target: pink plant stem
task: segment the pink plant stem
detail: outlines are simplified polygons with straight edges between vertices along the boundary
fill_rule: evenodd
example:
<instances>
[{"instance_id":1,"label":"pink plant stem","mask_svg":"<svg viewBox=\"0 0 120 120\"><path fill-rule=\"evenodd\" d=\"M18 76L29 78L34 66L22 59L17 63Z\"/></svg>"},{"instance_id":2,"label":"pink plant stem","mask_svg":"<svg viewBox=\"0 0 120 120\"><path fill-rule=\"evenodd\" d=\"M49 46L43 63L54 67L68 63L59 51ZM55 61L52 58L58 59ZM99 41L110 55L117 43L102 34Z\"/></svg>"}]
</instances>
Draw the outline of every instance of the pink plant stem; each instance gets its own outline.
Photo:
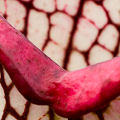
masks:
<instances>
[{"instance_id":1,"label":"pink plant stem","mask_svg":"<svg viewBox=\"0 0 120 120\"><path fill-rule=\"evenodd\" d=\"M78 71L68 72L61 68L56 64L49 58L44 54L30 42L19 32L12 27L4 18L0 17L0 61L3 65L7 71L13 81L15 85L24 97L30 101L36 104L48 104L53 107L56 113L62 116L66 117L70 117L82 115L100 108L100 107L116 97L120 94L120 57L117 57L111 60L101 63L87 67Z\"/></svg>"},{"instance_id":2,"label":"pink plant stem","mask_svg":"<svg viewBox=\"0 0 120 120\"><path fill-rule=\"evenodd\" d=\"M55 81L59 80L60 76L65 73L65 72L66 71L61 68L49 58L44 54L24 37L21 33L16 30L9 24L7 22L4 18L0 17L0 62L2 63L12 79L14 83L21 93L29 100L37 104L45 104L52 100L51 99L53 97L47 94L49 90L52 86L52 89L54 86L52 82Z\"/></svg>"}]
</instances>

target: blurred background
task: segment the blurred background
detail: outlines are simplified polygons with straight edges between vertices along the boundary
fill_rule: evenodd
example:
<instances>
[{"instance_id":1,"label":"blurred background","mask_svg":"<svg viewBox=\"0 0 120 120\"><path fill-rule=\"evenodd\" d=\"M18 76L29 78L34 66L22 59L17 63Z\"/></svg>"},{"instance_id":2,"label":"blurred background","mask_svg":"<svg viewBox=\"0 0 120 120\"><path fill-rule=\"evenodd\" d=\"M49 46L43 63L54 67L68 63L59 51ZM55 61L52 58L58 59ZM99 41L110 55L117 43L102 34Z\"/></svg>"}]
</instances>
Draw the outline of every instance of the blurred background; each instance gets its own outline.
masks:
<instances>
[{"instance_id":1,"label":"blurred background","mask_svg":"<svg viewBox=\"0 0 120 120\"><path fill-rule=\"evenodd\" d=\"M101 62L111 59L116 56L119 56L120 52L120 0L0 0L0 15L4 16L11 25L21 32L34 44L55 62L65 69L69 71L77 70L85 67L89 65L95 64ZM1 77L0 82L0 120L120 120L120 97L118 97L114 100L109 103L100 110L93 113L89 113L83 116L81 116L77 119L73 118L64 118L55 114L53 110L48 106L39 106L32 104L24 99L20 93L18 92L4 68L0 66Z\"/></svg>"}]
</instances>

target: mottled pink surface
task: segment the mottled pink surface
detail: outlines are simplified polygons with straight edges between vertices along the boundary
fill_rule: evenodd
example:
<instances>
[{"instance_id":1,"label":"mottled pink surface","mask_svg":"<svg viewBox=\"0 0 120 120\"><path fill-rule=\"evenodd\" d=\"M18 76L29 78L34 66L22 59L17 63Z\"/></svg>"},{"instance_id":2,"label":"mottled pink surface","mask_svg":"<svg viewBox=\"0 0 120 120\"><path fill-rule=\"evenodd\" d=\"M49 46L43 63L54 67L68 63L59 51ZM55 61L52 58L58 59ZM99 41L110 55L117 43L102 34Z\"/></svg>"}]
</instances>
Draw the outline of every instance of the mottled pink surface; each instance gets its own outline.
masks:
<instances>
[{"instance_id":1,"label":"mottled pink surface","mask_svg":"<svg viewBox=\"0 0 120 120\"><path fill-rule=\"evenodd\" d=\"M119 0L66 0L0 0L0 14L4 16L14 27L25 34L32 42L52 59L61 66L70 71L76 70L84 67L90 64L93 64L107 60L119 55L119 50L120 28L119 30L120 22L120 17L119 10L120 12ZM19 93L14 86L5 70L1 67L1 81L0 92L1 98L0 105L0 117L2 120L6 119L7 120L21 120L32 120L45 119L45 120L52 119L50 120L57 119L52 110L45 106L36 106L26 101ZM81 117L80 119L89 120L89 119L96 120L102 119L109 120L119 120L119 108L120 104L119 97L116 99L103 109L86 115ZM61 117L60 117L60 119L66 119Z\"/></svg>"}]
</instances>

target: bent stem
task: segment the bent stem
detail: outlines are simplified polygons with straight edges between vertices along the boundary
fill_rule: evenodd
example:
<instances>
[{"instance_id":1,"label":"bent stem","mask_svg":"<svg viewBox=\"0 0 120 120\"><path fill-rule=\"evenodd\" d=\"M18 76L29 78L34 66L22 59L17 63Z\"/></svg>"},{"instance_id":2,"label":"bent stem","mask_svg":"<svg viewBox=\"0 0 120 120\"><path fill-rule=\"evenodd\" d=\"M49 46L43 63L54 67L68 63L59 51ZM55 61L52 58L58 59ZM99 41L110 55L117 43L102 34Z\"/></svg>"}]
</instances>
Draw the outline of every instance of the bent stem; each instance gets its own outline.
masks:
<instances>
[{"instance_id":1,"label":"bent stem","mask_svg":"<svg viewBox=\"0 0 120 120\"><path fill-rule=\"evenodd\" d=\"M4 66L11 78L15 85L24 97L30 101L36 104L47 104L51 105L58 114L65 117L77 116L85 114L85 113L93 111L100 108L104 104L105 104L116 97L120 94L120 57L117 57L112 60L87 67L78 71L68 72L61 68L37 48L29 41L19 32L12 27L5 19L0 16L0 61Z\"/></svg>"}]
</instances>

